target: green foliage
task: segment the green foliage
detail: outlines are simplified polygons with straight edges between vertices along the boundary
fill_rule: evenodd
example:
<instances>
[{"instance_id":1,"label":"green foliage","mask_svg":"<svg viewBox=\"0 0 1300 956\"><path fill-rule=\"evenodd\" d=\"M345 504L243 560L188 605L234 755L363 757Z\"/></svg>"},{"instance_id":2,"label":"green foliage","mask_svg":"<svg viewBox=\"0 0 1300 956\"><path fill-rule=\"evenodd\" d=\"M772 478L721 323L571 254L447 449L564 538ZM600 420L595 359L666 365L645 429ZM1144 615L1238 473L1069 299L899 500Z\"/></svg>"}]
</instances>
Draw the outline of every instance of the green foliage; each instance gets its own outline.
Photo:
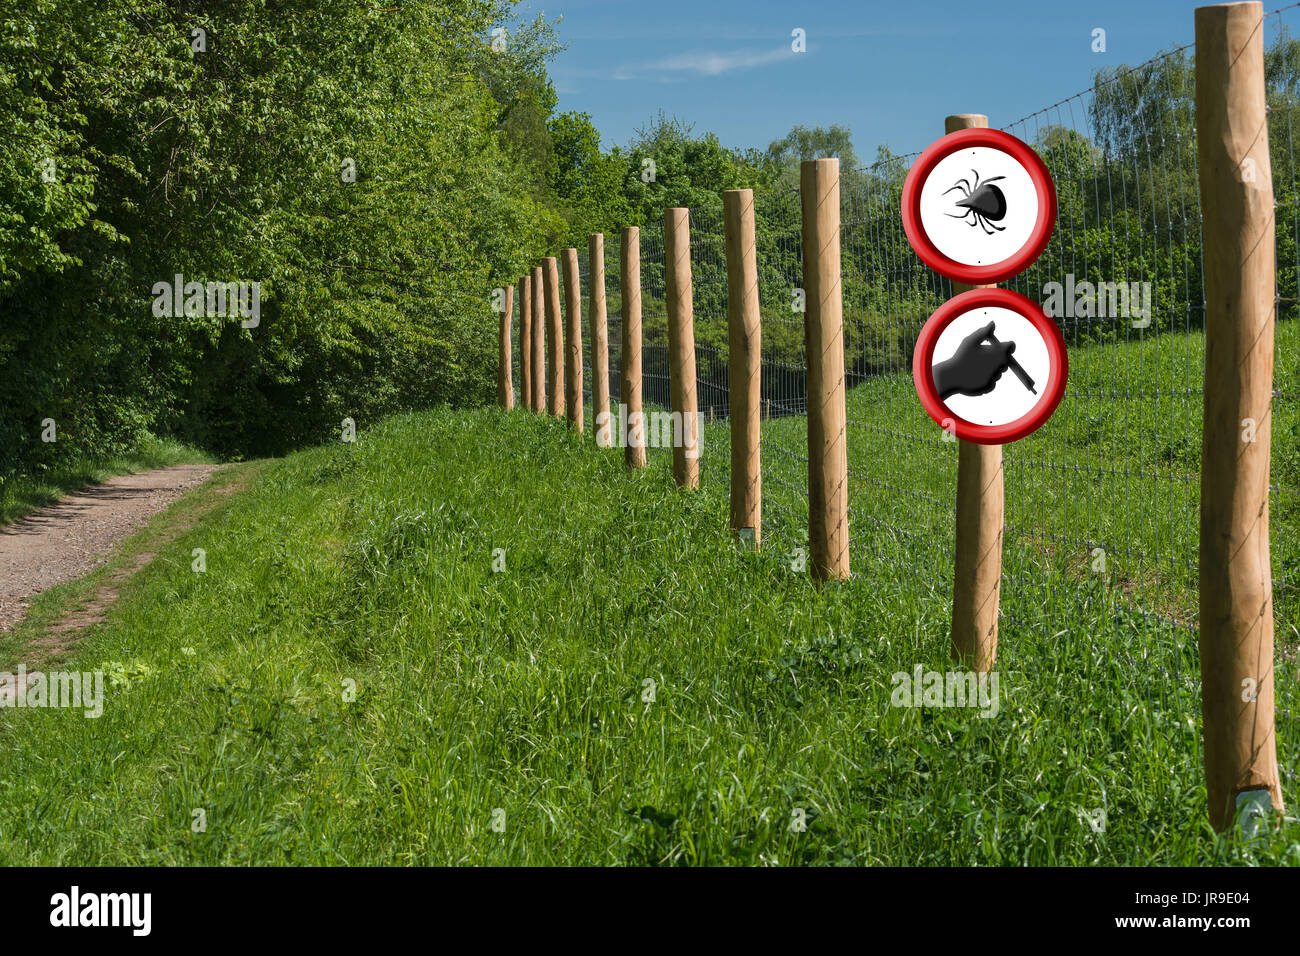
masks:
<instances>
[{"instance_id":1,"label":"green foliage","mask_svg":"<svg viewBox=\"0 0 1300 956\"><path fill-rule=\"evenodd\" d=\"M663 209L678 207L700 210L720 205L720 191L738 188L754 188L760 181L761 172L755 157L725 147L714 133L693 137L693 126L660 112L656 118L638 131L628 149L617 154L623 159L623 192L632 210L633 221L627 224L643 226L662 221Z\"/></svg>"},{"instance_id":2,"label":"green foliage","mask_svg":"<svg viewBox=\"0 0 1300 956\"><path fill-rule=\"evenodd\" d=\"M599 134L587 113L563 113L554 117L548 126L551 143L551 152L548 184L553 201L558 204L567 222L566 247L586 249L588 237L594 232L617 237L621 228L631 222L633 215L629 202L622 189L623 157L618 149L605 154L601 151Z\"/></svg>"},{"instance_id":3,"label":"green foliage","mask_svg":"<svg viewBox=\"0 0 1300 956\"><path fill-rule=\"evenodd\" d=\"M529 182L525 115L531 107L549 111L544 61L555 50L545 21L523 27L504 51L492 49L490 30L504 21L509 6L490 0L459 0L370 7L341 0L301 0L271 8L258 0L225 0L183 10L161 0L127 4L38 0L0 21L0 112L12 119L0 150L0 474L37 471L76 459L124 453L155 433L170 433L225 456L276 453L329 435L346 415L363 423L389 411L440 402L490 401L495 352L491 289L514 279L563 224ZM236 316L155 316L152 289L180 272L187 281L261 283L261 325L244 329ZM40 441L42 420L58 423L58 442Z\"/></svg>"},{"instance_id":4,"label":"green foliage","mask_svg":"<svg viewBox=\"0 0 1300 956\"><path fill-rule=\"evenodd\" d=\"M764 158L770 177L782 186L792 188L798 186L800 163L818 158L835 157L840 159L842 174L856 172L861 165L852 142L849 128L839 124L834 124L828 128L795 125L787 135L771 143Z\"/></svg>"}]
</instances>

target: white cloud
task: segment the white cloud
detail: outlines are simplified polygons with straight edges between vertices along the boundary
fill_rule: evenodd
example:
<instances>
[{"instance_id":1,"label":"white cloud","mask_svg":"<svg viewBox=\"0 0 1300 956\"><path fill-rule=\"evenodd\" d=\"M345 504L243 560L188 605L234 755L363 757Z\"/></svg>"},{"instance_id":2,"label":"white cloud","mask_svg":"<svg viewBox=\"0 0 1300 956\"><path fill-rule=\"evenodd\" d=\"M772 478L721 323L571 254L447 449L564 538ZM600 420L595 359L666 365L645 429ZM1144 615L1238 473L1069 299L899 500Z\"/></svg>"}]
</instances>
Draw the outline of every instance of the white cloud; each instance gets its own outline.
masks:
<instances>
[{"instance_id":1,"label":"white cloud","mask_svg":"<svg viewBox=\"0 0 1300 956\"><path fill-rule=\"evenodd\" d=\"M691 73L701 76L716 76L736 70L748 69L790 58L794 55L789 46L772 50L745 50L728 52L702 51L685 52L660 60L636 66L620 68L615 75L616 79L631 79L641 75L659 74L664 78L669 78L676 74Z\"/></svg>"}]
</instances>

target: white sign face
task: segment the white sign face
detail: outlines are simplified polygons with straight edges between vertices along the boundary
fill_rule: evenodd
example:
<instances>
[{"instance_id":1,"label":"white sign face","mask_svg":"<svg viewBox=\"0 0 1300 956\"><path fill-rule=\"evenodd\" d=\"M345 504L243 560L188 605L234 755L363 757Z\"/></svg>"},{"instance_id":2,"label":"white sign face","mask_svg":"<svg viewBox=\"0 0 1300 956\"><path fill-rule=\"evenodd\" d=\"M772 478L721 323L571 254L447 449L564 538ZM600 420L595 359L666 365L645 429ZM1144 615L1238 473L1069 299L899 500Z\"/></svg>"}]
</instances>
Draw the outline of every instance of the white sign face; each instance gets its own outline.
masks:
<instances>
[{"instance_id":1,"label":"white sign face","mask_svg":"<svg viewBox=\"0 0 1300 956\"><path fill-rule=\"evenodd\" d=\"M932 244L948 258L965 265L980 266L1003 262L1021 250L1029 239L1038 219L1039 205L1037 191L1029 174L1010 154L988 146L976 146L957 150L939 161L922 184L919 203L921 225Z\"/></svg>"},{"instance_id":2,"label":"white sign face","mask_svg":"<svg viewBox=\"0 0 1300 956\"><path fill-rule=\"evenodd\" d=\"M1002 307L979 307L963 313L952 320L938 336L931 361L932 374L941 400L952 413L969 422L983 426L1005 425L1023 417L1045 397L1051 364L1047 345L1033 324L1017 312Z\"/></svg>"}]
</instances>

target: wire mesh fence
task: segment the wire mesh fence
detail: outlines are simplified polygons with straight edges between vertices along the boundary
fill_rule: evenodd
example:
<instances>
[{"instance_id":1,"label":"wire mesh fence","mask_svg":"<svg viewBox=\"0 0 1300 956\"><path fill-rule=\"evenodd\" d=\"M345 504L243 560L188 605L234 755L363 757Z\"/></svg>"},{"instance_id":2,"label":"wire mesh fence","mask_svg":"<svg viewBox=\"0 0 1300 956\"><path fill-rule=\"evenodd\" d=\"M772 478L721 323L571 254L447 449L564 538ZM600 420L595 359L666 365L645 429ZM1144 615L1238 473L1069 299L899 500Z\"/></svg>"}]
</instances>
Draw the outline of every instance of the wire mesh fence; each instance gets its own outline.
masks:
<instances>
[{"instance_id":1,"label":"wire mesh fence","mask_svg":"<svg viewBox=\"0 0 1300 956\"><path fill-rule=\"evenodd\" d=\"M791 188L756 196L756 249L762 317L762 353L761 413L766 422L763 435L764 537L797 541L807 533L807 437L802 305L797 296L801 282L800 215L798 189ZM700 483L726 490L730 477L730 412L727 269L723 210L720 204L690 209L690 236L697 401L704 427L700 458ZM647 410L671 408L662 222L641 229L645 402Z\"/></svg>"},{"instance_id":2,"label":"wire mesh fence","mask_svg":"<svg viewBox=\"0 0 1300 956\"><path fill-rule=\"evenodd\" d=\"M950 588L955 503L956 448L916 403L911 374L911 348L930 313L951 294L951 283L926 268L910 249L899 213L903 184L912 156L887 157L869 167L841 172L841 217L846 361L850 523L853 560L859 567L878 561L905 561L913 576L940 590Z\"/></svg>"},{"instance_id":3,"label":"wire mesh fence","mask_svg":"<svg viewBox=\"0 0 1300 956\"><path fill-rule=\"evenodd\" d=\"M1192 51L1183 46L1137 67L1101 75L1091 89L1010 125L1008 131L1038 148L1058 185L1058 222L1052 244L1011 287L1052 306L1070 351L1070 385L1055 418L1038 433L1006 449L1007 551L1015 557L1004 573L1004 617L1028 636L1048 637L1067 604L1101 585L1120 611L1144 618L1124 662L1166 704L1195 713L1199 682L1196 646L1200 463L1205 355L1201 217L1198 181ZM1278 283L1271 503L1275 622L1282 659L1294 659L1297 641L1295 528L1297 476L1295 442L1300 423L1295 402L1295 229L1283 229L1277 231ZM1269 120L1274 191L1279 211L1296 207L1291 128L1295 106L1293 45L1277 18L1269 49ZM1293 749L1298 731L1283 694L1278 734Z\"/></svg>"},{"instance_id":4,"label":"wire mesh fence","mask_svg":"<svg viewBox=\"0 0 1300 956\"><path fill-rule=\"evenodd\" d=\"M662 220L645 224L640 231L642 302L642 368L643 408L647 414L671 408L670 369L666 299L665 251ZM660 429L647 427L645 433L648 445L646 452L648 462L663 454L671 455L671 448L662 447L658 441Z\"/></svg>"},{"instance_id":5,"label":"wire mesh fence","mask_svg":"<svg viewBox=\"0 0 1300 956\"><path fill-rule=\"evenodd\" d=\"M522 407L523 397L521 373L521 346L523 332L521 295L522 287L517 281L514 285L513 299L510 320L510 347L512 407L516 409Z\"/></svg>"},{"instance_id":6,"label":"wire mesh fence","mask_svg":"<svg viewBox=\"0 0 1300 956\"><path fill-rule=\"evenodd\" d=\"M591 275L589 247L581 246L576 247L578 267L578 283L579 293L578 302L573 306L577 309L580 319L582 378L582 399L584 406L583 418L585 431L590 434L594 432L595 426L592 401L594 378L596 372L593 359L594 338L591 327L590 304L590 285Z\"/></svg>"},{"instance_id":7,"label":"wire mesh fence","mask_svg":"<svg viewBox=\"0 0 1300 956\"><path fill-rule=\"evenodd\" d=\"M1041 303L1060 325L1069 351L1070 381L1060 408L1042 430L1005 448L1005 512L1001 659L1027 665L1049 659L1052 642L1083 639L1105 650L1108 681L1184 716L1199 709L1199 666L1196 647L1200 461L1205 343L1193 63L1189 48L1178 48L1139 66L1100 74L1092 88L1005 127L1036 148L1052 173L1058 194L1058 219L1052 241L1039 259L1008 286ZM908 347L931 311L953 293L950 284L922 266L907 246L899 215L902 182L911 156L844 173L842 184L851 518L854 549L876 559L905 557L912 572L946 594L951 588L956 449L914 402ZM1293 142L1299 56L1287 32L1274 16L1268 70L1272 164L1278 211L1278 315L1273 424L1272 528L1275 612L1281 662L1296 660L1296 596L1297 414L1296 389L1298 217ZM1128 643L1066 632L1075 609L1102 602L1104 626L1124 629ZM1282 691L1278 732L1283 749L1294 754L1299 739L1289 691Z\"/></svg>"},{"instance_id":8,"label":"wire mesh fence","mask_svg":"<svg viewBox=\"0 0 1300 956\"><path fill-rule=\"evenodd\" d=\"M698 410L704 421L699 461L701 483L728 487L730 469L729 430L725 425L729 407L728 295L723 207L719 204L690 210L690 239L693 294L692 302Z\"/></svg>"},{"instance_id":9,"label":"wire mesh fence","mask_svg":"<svg viewBox=\"0 0 1300 956\"><path fill-rule=\"evenodd\" d=\"M610 430L611 441L617 446L622 419L619 408L621 400L621 377L623 338L621 285L620 281L621 237L617 235L606 235L603 240L607 335L608 347L608 367L604 372L608 376L612 418ZM594 342L590 351L593 371L596 367Z\"/></svg>"},{"instance_id":10,"label":"wire mesh fence","mask_svg":"<svg viewBox=\"0 0 1300 956\"><path fill-rule=\"evenodd\" d=\"M1007 448L1004 459L1007 501L1004 617L1025 646L1031 638L1051 639L1052 623L1081 590L1098 592L1147 619L1127 648L1127 672L1168 705L1194 714L1198 706L1195 632L1199 514L1199 466L1204 365L1204 301L1201 282L1201 240L1192 65L1186 48L1179 48L1137 67L1100 75L1093 88L1010 125L1007 130L1037 148L1058 186L1058 223L1049 247L1010 287L1044 304L1063 332L1070 358L1070 383L1058 412L1039 432Z\"/></svg>"},{"instance_id":11,"label":"wire mesh fence","mask_svg":"<svg viewBox=\"0 0 1300 956\"><path fill-rule=\"evenodd\" d=\"M755 237L761 320L761 368L760 411L763 421L760 455L763 496L763 535L771 546L787 549L806 539L808 518L808 486L806 372L804 333L801 209L798 188L790 184L755 196Z\"/></svg>"},{"instance_id":12,"label":"wire mesh fence","mask_svg":"<svg viewBox=\"0 0 1300 956\"><path fill-rule=\"evenodd\" d=\"M1090 88L1003 128L1036 149L1053 176L1059 205L1055 232L1041 257L1007 286L1042 304L1064 333L1070 362L1069 385L1056 414L1039 431L1004 449L1005 514L1000 656L1004 663L1029 669L1050 666L1054 644L1082 640L1097 649L1098 681L1159 705L1179 722L1198 712L1197 587L1205 309L1192 50L1181 46L1140 65L1099 72ZM851 546L855 571L869 574L873 563L903 566L941 600L952 593L957 445L925 413L913 395L911 353L925 319L954 292L951 283L925 267L909 247L899 212L903 182L916 155L884 155L871 166L841 169L841 229ZM1300 536L1296 535L1300 503L1300 218L1294 132L1300 101L1300 48L1287 27L1292 8L1267 16L1266 72L1273 185L1277 212L1277 296L1271 507L1275 616L1280 661L1294 663L1300 643ZM764 539L774 548L794 546L807 535L808 474L800 197L797 186L787 183L756 195L755 215L762 340L762 466ZM697 395L705 421L701 481L726 489L729 403L725 234L721 203L690 210ZM662 221L641 227L644 404L648 412L671 407ZM617 406L622 338L616 237L606 237L611 393ZM1300 749L1294 689L1280 682L1278 740L1285 753ZM1066 623L1083 618L1115 633L1077 634ZM651 460L669 450L651 446Z\"/></svg>"}]
</instances>

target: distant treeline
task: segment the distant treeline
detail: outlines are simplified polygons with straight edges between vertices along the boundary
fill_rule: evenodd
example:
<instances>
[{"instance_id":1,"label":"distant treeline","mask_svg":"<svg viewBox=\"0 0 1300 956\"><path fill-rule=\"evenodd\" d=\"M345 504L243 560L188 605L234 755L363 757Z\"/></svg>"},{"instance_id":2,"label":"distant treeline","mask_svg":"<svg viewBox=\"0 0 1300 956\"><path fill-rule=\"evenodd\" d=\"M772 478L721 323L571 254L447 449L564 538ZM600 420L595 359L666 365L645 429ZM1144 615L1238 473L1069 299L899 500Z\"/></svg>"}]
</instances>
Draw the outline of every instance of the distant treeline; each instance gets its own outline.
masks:
<instances>
[{"instance_id":1,"label":"distant treeline","mask_svg":"<svg viewBox=\"0 0 1300 956\"><path fill-rule=\"evenodd\" d=\"M897 204L907 162L885 149L864 168L845 127L795 128L764 151L733 149L662 112L624 145L604 147L589 115L560 112L546 66L561 47L554 23L515 21L506 0L458 0L369 6L344 0L304 0L274 11L259 0L227 0L191 13L163 0L29 0L0 24L0 474L34 473L68 460L127 452L150 434L176 437L227 457L273 454L335 435L345 416L363 425L389 412L438 403L477 404L492 401L496 355L493 289L516 281L538 258L607 234L607 283L615 291L618 229L641 224L649 238L666 206L691 207L693 243L718 259L722 248L720 190L755 188L766 357L801 363L802 329L794 304L799 277L798 165L819 155L841 157L844 195L844 285L848 368L858 375L905 365L917 327L947 290L914 259L898 221ZM1026 284L1074 275L1081 281L1153 281L1155 330L1198 318L1200 269L1190 57L1180 52L1120 81L1100 73L1084 130L1048 124L1031 137L1056 175L1062 228ZM1295 297L1296 230L1282 227L1297 205L1288 129L1300 57L1285 34L1269 52L1281 287ZM696 283L697 340L725 347L726 283L716 271ZM647 308L646 342L663 337L662 317ZM644 275L649 305L663 277L649 261ZM1115 329L1099 322L1084 332L1102 340Z\"/></svg>"}]
</instances>

